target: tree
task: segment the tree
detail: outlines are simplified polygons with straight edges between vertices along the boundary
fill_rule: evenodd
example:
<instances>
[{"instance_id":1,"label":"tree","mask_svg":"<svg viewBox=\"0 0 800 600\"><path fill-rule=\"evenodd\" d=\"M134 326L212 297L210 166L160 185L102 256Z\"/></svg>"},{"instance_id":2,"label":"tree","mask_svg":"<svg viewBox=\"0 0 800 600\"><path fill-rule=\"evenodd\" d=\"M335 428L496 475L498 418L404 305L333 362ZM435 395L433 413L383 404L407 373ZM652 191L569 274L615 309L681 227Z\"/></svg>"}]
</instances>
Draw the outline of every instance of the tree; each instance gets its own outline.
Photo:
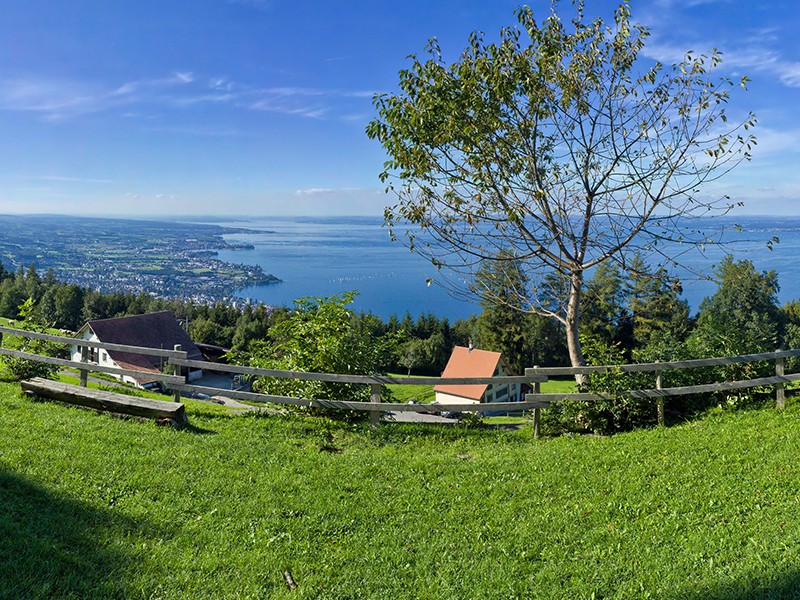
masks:
<instances>
[{"instance_id":1,"label":"tree","mask_svg":"<svg viewBox=\"0 0 800 600\"><path fill-rule=\"evenodd\" d=\"M388 154L381 177L398 201L384 210L388 228L440 269L436 280L455 294L463 294L483 263L508 254L519 260L531 287L523 309L554 318L563 325L572 365L585 364L578 336L585 272L610 259L625 266L625 254L646 250L669 264L679 259L670 253L671 243L680 240L683 247L708 243L707 236L684 225L689 218L726 213L732 206L728 198L705 198L699 191L703 184L713 181L745 159L754 140L747 130L756 122L752 114L737 124L729 123L725 107L735 83L712 75L721 60L719 54L697 55L690 53L676 66L645 65L639 56L649 32L631 21L627 0L616 9L613 26L584 18L582 1L577 3L571 32L557 15L552 0L549 17L538 23L531 8L521 7L516 13L520 28L504 28L497 43L487 43L475 32L458 60L447 66L435 38L427 46L427 61L411 56L411 67L399 72L399 94L377 94L373 100L379 115L366 126L368 137L379 140ZM561 302L540 302L540 290L549 277L566 284Z\"/></svg>"},{"instance_id":2,"label":"tree","mask_svg":"<svg viewBox=\"0 0 800 600\"><path fill-rule=\"evenodd\" d=\"M692 344L701 348L703 356L724 356L773 351L778 347L779 329L782 318L777 302L779 287L777 273L773 270L759 273L750 260L735 261L728 255L715 270L719 286L713 296L704 299L700 305L697 326L691 335Z\"/></svg>"},{"instance_id":3,"label":"tree","mask_svg":"<svg viewBox=\"0 0 800 600\"><path fill-rule=\"evenodd\" d=\"M396 359L397 364L407 369L407 373L410 377L412 370L423 365L425 361L425 341L417 338L411 338L401 345L398 349Z\"/></svg>"},{"instance_id":4,"label":"tree","mask_svg":"<svg viewBox=\"0 0 800 600\"><path fill-rule=\"evenodd\" d=\"M380 341L360 331L353 319L353 313L346 307L354 300L355 292L346 292L328 297L305 297L295 301L294 310L288 318L270 328L267 339L251 345L250 365L261 368L305 372L370 375L376 373L384 354ZM362 384L338 383L259 377L253 388L262 393L285 395L303 398L366 401L370 399L370 386Z\"/></svg>"},{"instance_id":5,"label":"tree","mask_svg":"<svg viewBox=\"0 0 800 600\"><path fill-rule=\"evenodd\" d=\"M688 349L697 357L731 356L772 351L778 349L779 333L782 316L777 304L777 293L779 289L777 274L774 270L758 272L750 260L735 261L728 255L716 269L717 289L713 296L705 298L701 304L697 319L697 325L687 340ZM763 362L743 363L709 369L715 380L735 381L770 375L770 365ZM722 397L726 404L735 406L748 403L756 397L751 389L714 394L717 398Z\"/></svg>"},{"instance_id":6,"label":"tree","mask_svg":"<svg viewBox=\"0 0 800 600\"><path fill-rule=\"evenodd\" d=\"M80 328L82 324L81 314L84 303L84 290L75 284L57 285L54 300L55 304L54 309L54 325L57 327L74 331Z\"/></svg>"},{"instance_id":7,"label":"tree","mask_svg":"<svg viewBox=\"0 0 800 600\"><path fill-rule=\"evenodd\" d=\"M505 359L516 373L522 373L525 367L534 366L528 363L532 357L527 351L526 339L529 334L526 327L526 314L518 308L520 299L527 297L527 281L518 261L510 256L505 260L486 261L476 274L475 283L476 290L481 300L482 313L478 316L477 343L480 348L502 353Z\"/></svg>"},{"instance_id":8,"label":"tree","mask_svg":"<svg viewBox=\"0 0 800 600\"><path fill-rule=\"evenodd\" d=\"M628 341L629 323L628 315L625 305L625 287L622 273L616 265L607 261L598 265L591 279L586 285L581 313L581 334L594 336L606 344Z\"/></svg>"},{"instance_id":9,"label":"tree","mask_svg":"<svg viewBox=\"0 0 800 600\"><path fill-rule=\"evenodd\" d=\"M684 340L691 328L690 312L688 303L680 297L682 293L682 287L678 279L669 275L664 268L657 269L653 274L640 256L634 256L629 272L630 280L627 292L627 309L632 316L633 336L636 347L646 346L656 337L662 338L666 334L677 340Z\"/></svg>"}]
</instances>

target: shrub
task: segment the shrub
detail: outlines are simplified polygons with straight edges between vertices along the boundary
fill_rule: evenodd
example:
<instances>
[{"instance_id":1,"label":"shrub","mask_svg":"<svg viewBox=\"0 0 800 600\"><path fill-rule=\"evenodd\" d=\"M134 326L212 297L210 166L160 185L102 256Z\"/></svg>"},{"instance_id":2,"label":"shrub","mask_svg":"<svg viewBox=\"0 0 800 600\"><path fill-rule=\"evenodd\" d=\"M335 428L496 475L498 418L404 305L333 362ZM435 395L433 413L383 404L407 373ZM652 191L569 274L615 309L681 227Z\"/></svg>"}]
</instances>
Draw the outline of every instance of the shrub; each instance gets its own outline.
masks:
<instances>
[{"instance_id":1,"label":"shrub","mask_svg":"<svg viewBox=\"0 0 800 600\"><path fill-rule=\"evenodd\" d=\"M0 355L0 359L6 368L8 374L15 380L23 380L35 377L54 378L59 370L58 366L27 359L5 355ZM63 346L42 340L12 335L8 335L3 338L4 347L22 352L54 357L60 356L63 352ZM33 299L30 298L19 307L19 314L23 320L19 329L44 333L47 328L36 311Z\"/></svg>"}]
</instances>

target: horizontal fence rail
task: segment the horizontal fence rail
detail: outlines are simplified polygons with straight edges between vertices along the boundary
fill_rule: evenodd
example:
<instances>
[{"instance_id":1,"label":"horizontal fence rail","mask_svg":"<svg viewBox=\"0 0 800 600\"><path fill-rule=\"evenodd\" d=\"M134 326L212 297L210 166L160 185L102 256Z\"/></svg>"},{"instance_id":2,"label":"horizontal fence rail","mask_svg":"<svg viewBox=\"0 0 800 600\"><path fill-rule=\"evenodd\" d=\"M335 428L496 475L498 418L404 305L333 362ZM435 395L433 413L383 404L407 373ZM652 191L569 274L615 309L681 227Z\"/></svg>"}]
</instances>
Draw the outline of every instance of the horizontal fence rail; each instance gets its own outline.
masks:
<instances>
[{"instance_id":1,"label":"horizontal fence rail","mask_svg":"<svg viewBox=\"0 0 800 600\"><path fill-rule=\"evenodd\" d=\"M785 384L800 380L800 373L784 374L784 367L786 358L800 357L800 349L726 357L650 363L573 367L528 367L523 376L438 378L296 372L189 360L187 352L180 349L159 349L108 343L21 330L0 326L0 345L4 335L19 336L67 345L162 357L168 359L165 368L175 373L161 373L105 366L94 363L70 360L0 347L0 354L78 370L81 374L81 384L86 385L86 372L98 372L121 376L142 377L161 382L174 393L176 402L182 393L221 396L258 404L269 403L307 407L369 412L374 424L383 412L439 413L446 412L505 412L533 410L534 426L536 432L539 409L549 407L553 402L568 401L592 402L613 397L603 393L540 393L539 384L554 376L568 376L615 372L626 373L655 373L657 387L619 392L623 396L658 400L658 422L663 424L664 398L772 386L776 389L777 407L783 407ZM201 369L253 378L261 377L371 386L370 402L344 401L320 398L300 398L188 384L187 376L177 374L183 369ZM522 402L401 404L381 401L381 388L386 385L421 385L471 385L516 384L531 388ZM775 362L775 376L666 388L661 386L661 371L723 366L764 361Z\"/></svg>"},{"instance_id":2,"label":"horizontal fence rail","mask_svg":"<svg viewBox=\"0 0 800 600\"><path fill-rule=\"evenodd\" d=\"M395 384L402 385L421 384L448 385L506 383L525 384L546 381L546 375L505 376L464 378L428 378L416 377L403 378L378 375L357 375L317 373L275 370L237 365L232 365L213 363L213 370L222 372L285 379L291 379L337 383L379 384L384 385ZM181 359L171 359L170 364L183 367L210 368L210 362Z\"/></svg>"},{"instance_id":3,"label":"horizontal fence rail","mask_svg":"<svg viewBox=\"0 0 800 600\"><path fill-rule=\"evenodd\" d=\"M158 381L168 384L180 384L185 382L185 378L181 376L147 371L141 371L104 366L92 363L78 362L66 359L13 350L4 348L0 348L0 354L62 367L88 371L99 372L117 375L140 377L146 377L151 380Z\"/></svg>"},{"instance_id":4,"label":"horizontal fence rail","mask_svg":"<svg viewBox=\"0 0 800 600\"><path fill-rule=\"evenodd\" d=\"M772 352L725 357L665 362L627 364L617 365L571 367L534 367L525 369L526 375L564 376L619 371L624 373L641 372L650 372L681 369L691 369L704 367L723 366L734 364L774 360L800 356L800 349L791 349Z\"/></svg>"},{"instance_id":5,"label":"horizontal fence rail","mask_svg":"<svg viewBox=\"0 0 800 600\"><path fill-rule=\"evenodd\" d=\"M185 359L188 355L186 351L170 349L160 349L145 347L116 344L55 335L23 330L16 329L0 326L0 336L5 334L24 337L68 345L95 348L144 355L178 359Z\"/></svg>"},{"instance_id":6,"label":"horizontal fence rail","mask_svg":"<svg viewBox=\"0 0 800 600\"><path fill-rule=\"evenodd\" d=\"M545 395L534 395L535 400L527 400L523 402L498 402L487 404L441 404L437 405L419 404L406 404L379 402L342 401L323 399L309 399L263 394L259 393L219 389L193 385L171 385L170 388L182 391L224 396L256 403L275 403L317 408L329 408L353 411L369 411L416 412L420 413L449 411L456 412L474 411L479 412L492 411L513 411L537 408L546 408L550 401ZM563 398L563 394L554 394L552 400Z\"/></svg>"},{"instance_id":7,"label":"horizontal fence rail","mask_svg":"<svg viewBox=\"0 0 800 600\"><path fill-rule=\"evenodd\" d=\"M143 377L169 385L176 385L185 383L185 378L180 375L107 366L93 363L48 356L0 347L0 354L57 366L76 369L80 372L82 386L86 384L86 377L88 372L97 372L130 377ZM161 349L108 343L55 335L0 326L0 344L6 335L40 340L64 345L93 348L166 358L170 360L184 359L189 355L186 351L171 349Z\"/></svg>"}]
</instances>

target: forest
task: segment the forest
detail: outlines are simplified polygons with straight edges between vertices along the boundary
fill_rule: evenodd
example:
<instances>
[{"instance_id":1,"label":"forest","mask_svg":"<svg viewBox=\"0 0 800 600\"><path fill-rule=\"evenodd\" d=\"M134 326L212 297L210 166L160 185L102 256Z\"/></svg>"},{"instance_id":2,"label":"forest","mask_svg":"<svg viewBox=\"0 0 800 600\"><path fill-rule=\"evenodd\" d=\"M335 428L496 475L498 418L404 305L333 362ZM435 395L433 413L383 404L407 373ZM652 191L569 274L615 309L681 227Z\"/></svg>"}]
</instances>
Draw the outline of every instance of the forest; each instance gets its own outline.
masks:
<instances>
[{"instance_id":1,"label":"forest","mask_svg":"<svg viewBox=\"0 0 800 600\"><path fill-rule=\"evenodd\" d=\"M758 272L750 261L728 258L716 270L717 291L703 301L694 315L682 295L681 281L660 270L649 274L646 265L637 265L625 273L611 264L602 264L585 286L580 330L590 364L609 360L643 362L694 357L724 356L800 346L800 300L778 306L779 275L774 271ZM262 304L202 303L176 299L164 299L143 293L103 293L57 280L51 270L40 276L34 264L11 273L0 265L0 316L17 320L22 306L31 298L36 316L50 327L76 332L86 321L167 310L186 323L193 341L245 352L256 342L270 340L270 330L293 312L289 307L269 307ZM527 366L559 366L569 364L562 328L553 320L493 302L487 297L479 314L452 322L433 313L393 315L386 320L372 313L350 313L353 330L361 335L386 341L379 366L381 371L437 375L442 372L453 346L473 344L477 348L502 352L511 366L521 373Z\"/></svg>"}]
</instances>

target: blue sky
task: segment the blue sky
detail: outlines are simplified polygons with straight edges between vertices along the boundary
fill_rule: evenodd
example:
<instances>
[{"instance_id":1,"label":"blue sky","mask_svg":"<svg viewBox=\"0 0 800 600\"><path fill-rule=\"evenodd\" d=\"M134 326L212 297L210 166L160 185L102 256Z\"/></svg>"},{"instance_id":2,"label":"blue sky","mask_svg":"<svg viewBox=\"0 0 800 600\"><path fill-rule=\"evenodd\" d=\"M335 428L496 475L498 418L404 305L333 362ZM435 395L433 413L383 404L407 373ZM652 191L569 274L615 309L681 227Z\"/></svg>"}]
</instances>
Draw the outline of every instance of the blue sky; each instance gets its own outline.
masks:
<instances>
[{"instance_id":1,"label":"blue sky","mask_svg":"<svg viewBox=\"0 0 800 600\"><path fill-rule=\"evenodd\" d=\"M0 212L149 215L214 214L232 215L335 214L380 214L387 201L377 177L384 159L379 143L367 139L363 128L374 115L372 94L393 91L409 54L422 53L428 37L437 36L447 55L455 58L474 29L494 39L502 26L514 24L513 10L521 3L502 0L437 0L312 2L275 0L141 0L125 2L118 0L29 0L3 3L0 24ZM752 110L758 115L758 146L752 161L706 191L745 201L744 214L800 214L800 3L794 0L632 0L633 17L651 28L652 35L644 52L651 58L672 64L687 50L722 50L726 76L749 75L749 92L737 95L729 110L734 116ZM610 16L616 1L586 0L586 14ZM529 4L542 16L550 2L533 0ZM569 0L561 0L563 14L572 14Z\"/></svg>"}]
</instances>

